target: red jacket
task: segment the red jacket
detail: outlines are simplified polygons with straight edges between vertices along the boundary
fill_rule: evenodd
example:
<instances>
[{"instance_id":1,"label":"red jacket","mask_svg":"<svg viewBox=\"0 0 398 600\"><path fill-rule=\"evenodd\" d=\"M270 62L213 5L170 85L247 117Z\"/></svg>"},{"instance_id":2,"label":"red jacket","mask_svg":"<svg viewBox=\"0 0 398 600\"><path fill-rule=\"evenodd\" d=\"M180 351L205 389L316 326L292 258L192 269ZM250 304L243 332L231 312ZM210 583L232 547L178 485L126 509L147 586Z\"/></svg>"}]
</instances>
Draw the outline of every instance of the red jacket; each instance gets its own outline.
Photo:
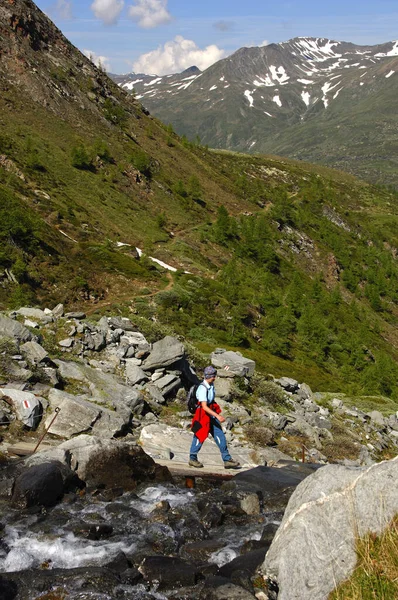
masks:
<instances>
[{"instance_id":1,"label":"red jacket","mask_svg":"<svg viewBox=\"0 0 398 600\"><path fill-rule=\"evenodd\" d=\"M197 437L202 444L205 441L209 434L211 426L211 417L208 413L204 411L201 405L196 409L191 425L191 429L196 437ZM209 405L209 408L218 414L222 413L219 405L215 402Z\"/></svg>"}]
</instances>

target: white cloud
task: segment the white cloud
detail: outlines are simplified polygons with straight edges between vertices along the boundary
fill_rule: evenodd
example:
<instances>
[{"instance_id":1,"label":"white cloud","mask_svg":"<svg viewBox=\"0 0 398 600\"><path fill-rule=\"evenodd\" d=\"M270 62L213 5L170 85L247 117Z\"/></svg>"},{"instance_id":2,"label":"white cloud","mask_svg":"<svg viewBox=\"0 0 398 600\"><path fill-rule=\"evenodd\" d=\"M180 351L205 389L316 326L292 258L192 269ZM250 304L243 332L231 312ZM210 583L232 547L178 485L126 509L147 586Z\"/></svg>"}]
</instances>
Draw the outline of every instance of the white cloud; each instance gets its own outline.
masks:
<instances>
[{"instance_id":1,"label":"white cloud","mask_svg":"<svg viewBox=\"0 0 398 600\"><path fill-rule=\"evenodd\" d=\"M120 14L124 7L124 0L94 0L91 6L91 8L97 18L103 21L107 25L112 25L116 23Z\"/></svg>"},{"instance_id":2,"label":"white cloud","mask_svg":"<svg viewBox=\"0 0 398 600\"><path fill-rule=\"evenodd\" d=\"M110 71L110 63L108 58L107 57L98 55L94 52L90 50L86 49L83 50L84 55L88 58L98 67L107 70L105 71Z\"/></svg>"},{"instance_id":3,"label":"white cloud","mask_svg":"<svg viewBox=\"0 0 398 600\"><path fill-rule=\"evenodd\" d=\"M137 22L140 27L145 28L153 28L166 23L170 21L172 17L171 16L167 9L167 0L135 0L135 4L129 8L129 15L133 20Z\"/></svg>"},{"instance_id":4,"label":"white cloud","mask_svg":"<svg viewBox=\"0 0 398 600\"><path fill-rule=\"evenodd\" d=\"M59 18L64 20L68 20L72 19L72 0L58 0L49 7L49 12Z\"/></svg>"},{"instance_id":5,"label":"white cloud","mask_svg":"<svg viewBox=\"0 0 398 600\"><path fill-rule=\"evenodd\" d=\"M179 72L191 66L196 66L202 71L225 56L225 51L219 48L215 45L210 45L203 49L199 48L194 41L185 39L181 36L176 36L172 41L166 42L164 46L160 46L155 50L142 55L134 62L133 66L135 73L154 73L162 75Z\"/></svg>"},{"instance_id":6,"label":"white cloud","mask_svg":"<svg viewBox=\"0 0 398 600\"><path fill-rule=\"evenodd\" d=\"M259 45L259 47L264 47L269 45L271 43L267 40L262 41Z\"/></svg>"}]
</instances>

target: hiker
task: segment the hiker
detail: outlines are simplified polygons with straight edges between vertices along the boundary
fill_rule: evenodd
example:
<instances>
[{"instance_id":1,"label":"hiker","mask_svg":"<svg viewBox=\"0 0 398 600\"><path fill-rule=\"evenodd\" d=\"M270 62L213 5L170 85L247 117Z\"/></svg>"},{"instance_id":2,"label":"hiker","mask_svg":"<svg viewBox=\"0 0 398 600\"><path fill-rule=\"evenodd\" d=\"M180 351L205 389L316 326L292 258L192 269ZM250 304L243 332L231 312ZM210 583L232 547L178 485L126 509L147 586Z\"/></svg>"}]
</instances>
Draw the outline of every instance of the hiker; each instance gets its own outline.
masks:
<instances>
[{"instance_id":1,"label":"hiker","mask_svg":"<svg viewBox=\"0 0 398 600\"><path fill-rule=\"evenodd\" d=\"M196 396L198 405L193 418L191 428L194 434L190 450L190 454L189 465L197 468L202 468L203 464L197 460L197 455L210 432L213 437L220 451L226 469L235 469L240 468L240 463L232 459L228 451L226 439L223 431L221 425L226 420L221 415L221 408L215 401L215 395L214 382L217 375L217 370L212 366L207 366L204 370L204 379L197 389Z\"/></svg>"}]
</instances>

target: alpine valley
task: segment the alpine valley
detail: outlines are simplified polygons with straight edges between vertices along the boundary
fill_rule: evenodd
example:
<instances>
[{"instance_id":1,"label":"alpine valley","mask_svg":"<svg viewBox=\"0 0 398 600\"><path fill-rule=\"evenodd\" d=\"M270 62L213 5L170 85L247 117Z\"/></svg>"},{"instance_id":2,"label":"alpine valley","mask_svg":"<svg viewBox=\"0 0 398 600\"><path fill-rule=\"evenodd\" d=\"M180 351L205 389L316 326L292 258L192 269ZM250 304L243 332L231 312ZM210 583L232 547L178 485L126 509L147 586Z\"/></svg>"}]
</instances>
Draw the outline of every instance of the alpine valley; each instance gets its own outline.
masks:
<instances>
[{"instance_id":1,"label":"alpine valley","mask_svg":"<svg viewBox=\"0 0 398 600\"><path fill-rule=\"evenodd\" d=\"M368 180L382 184L398 185L397 144L398 42L390 42L375 46L362 46L320 38L296 38L286 42L262 47L241 48L231 56L216 63L203 72L193 67L180 74L161 77L136 74L112 77L128 91L134 90L146 108L166 123L171 123L177 132L191 140L199 136L202 143L211 147L251 153L272 153L312 162L317 162L350 172Z\"/></svg>"},{"instance_id":2,"label":"alpine valley","mask_svg":"<svg viewBox=\"0 0 398 600\"><path fill-rule=\"evenodd\" d=\"M392 174L395 127L396 44L364 49L322 40L297 40L284 45L242 50L202 74L195 71L143 84L142 101L158 100L214 129L218 145L250 150L252 154L210 149L194 136L209 137L194 125L181 137L77 50L31 0L0 1L0 599L5 600L309 600L398 597L396 524L383 531L398 511L398 191L328 167L258 153L260 141L300 136L304 148L313 137L329 162L340 155L370 178L376 165L372 153L383 153L382 167ZM219 371L214 387L232 461L223 460L213 439L206 440L199 457L205 465L189 464L192 415L187 409L187 392L210 362ZM353 573L368 594L353 595L335 588ZM361 569L356 569L357 555L372 557ZM357 552L355 540L368 534ZM354 108L362 121L354 125Z\"/></svg>"},{"instance_id":3,"label":"alpine valley","mask_svg":"<svg viewBox=\"0 0 398 600\"><path fill-rule=\"evenodd\" d=\"M111 309L136 316L152 333L170 331L185 337L198 351L207 353L217 346L244 348L260 369L278 376L288 373L319 389L390 396L398 396L398 338L397 193L359 181L348 174L287 159L209 150L175 134L173 128L152 117L141 104L80 53L30 0L17 0L0 5L0 121L0 228L1 308L60 302L98 316ZM326 123L357 77L359 89L374 99L376 86L392 99L395 83L393 45L361 50L350 45L295 40L287 45L242 50L202 74L184 74L184 82L163 92L176 107L186 93L193 99L195 90L206 89L206 98L236 98L236 121L249 128L297 120L317 128L318 117ZM226 126L227 111L210 117L219 136ZM176 78L165 78L154 84L160 99L162 87ZM301 104L288 117L287 106L295 97ZM219 143L245 137L243 132L217 139ZM337 143L329 144L330 152L350 154ZM328 89L325 83L325 68L333 79ZM252 132L248 146L262 137ZM366 145L367 153L375 151L376 142ZM249 119L261 112L265 119ZM184 115L199 112L184 108Z\"/></svg>"}]
</instances>

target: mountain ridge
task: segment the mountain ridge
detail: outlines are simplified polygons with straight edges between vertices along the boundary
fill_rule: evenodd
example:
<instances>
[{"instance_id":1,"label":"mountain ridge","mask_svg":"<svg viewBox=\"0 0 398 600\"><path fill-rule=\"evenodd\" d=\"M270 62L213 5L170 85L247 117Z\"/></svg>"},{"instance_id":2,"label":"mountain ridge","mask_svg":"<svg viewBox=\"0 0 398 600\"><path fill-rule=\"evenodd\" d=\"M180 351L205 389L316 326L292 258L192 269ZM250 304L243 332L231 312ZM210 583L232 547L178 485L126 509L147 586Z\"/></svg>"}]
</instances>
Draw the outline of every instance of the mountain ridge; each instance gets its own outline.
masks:
<instances>
[{"instance_id":1,"label":"mountain ridge","mask_svg":"<svg viewBox=\"0 0 398 600\"><path fill-rule=\"evenodd\" d=\"M397 184L395 158L389 147L396 139L398 125L393 113L394 106L393 97L397 91L398 55L398 42L360 46L347 42L339 42L322 38L294 38L286 42L258 48L241 48L229 57L221 60L190 79L182 75L171 75L149 79L144 76L134 79L114 77L118 84L127 89L134 88L138 99L154 114L166 122L171 122L178 133L192 139L199 135L202 143L212 147L254 153L269 152L311 162L318 162L342 169L379 183ZM345 137L338 131L347 121L357 129L352 136L352 127ZM326 139L317 144L316 127L325 132ZM341 158L341 144L345 154L351 153L352 160ZM370 129L373 134L372 141L365 145Z\"/></svg>"}]
</instances>

